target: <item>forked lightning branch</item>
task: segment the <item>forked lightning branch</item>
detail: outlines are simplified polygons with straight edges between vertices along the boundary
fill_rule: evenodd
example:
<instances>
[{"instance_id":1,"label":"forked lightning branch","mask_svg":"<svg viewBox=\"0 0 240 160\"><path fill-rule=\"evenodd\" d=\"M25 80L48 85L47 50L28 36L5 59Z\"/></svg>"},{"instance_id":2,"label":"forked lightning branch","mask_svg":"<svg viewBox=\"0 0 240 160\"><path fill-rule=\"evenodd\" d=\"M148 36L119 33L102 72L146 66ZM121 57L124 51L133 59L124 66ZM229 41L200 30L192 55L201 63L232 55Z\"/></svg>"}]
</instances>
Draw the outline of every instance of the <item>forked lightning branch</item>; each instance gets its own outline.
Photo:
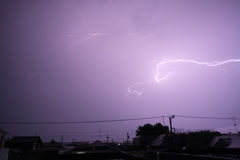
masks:
<instances>
[{"instance_id":1,"label":"forked lightning branch","mask_svg":"<svg viewBox=\"0 0 240 160\"><path fill-rule=\"evenodd\" d=\"M228 64L236 63L240 62L240 59L230 59L225 61L221 61L205 62L198 61L185 59L179 59L175 60L173 59L169 59L171 60L166 60L161 62L157 64L156 69L156 73L153 77L153 80L152 80L148 82L138 82L133 84L128 87L127 92L128 90L127 96L133 95L137 95L139 97L142 95L144 88L148 85L152 83L157 83L164 80L168 79L170 77L169 74L162 76L162 73L160 72L161 68L162 67L167 64L176 63L191 63L195 65L204 65L208 67L215 67ZM136 88L142 88L140 89L134 89ZM139 87L140 86L142 87Z\"/></svg>"}]
</instances>

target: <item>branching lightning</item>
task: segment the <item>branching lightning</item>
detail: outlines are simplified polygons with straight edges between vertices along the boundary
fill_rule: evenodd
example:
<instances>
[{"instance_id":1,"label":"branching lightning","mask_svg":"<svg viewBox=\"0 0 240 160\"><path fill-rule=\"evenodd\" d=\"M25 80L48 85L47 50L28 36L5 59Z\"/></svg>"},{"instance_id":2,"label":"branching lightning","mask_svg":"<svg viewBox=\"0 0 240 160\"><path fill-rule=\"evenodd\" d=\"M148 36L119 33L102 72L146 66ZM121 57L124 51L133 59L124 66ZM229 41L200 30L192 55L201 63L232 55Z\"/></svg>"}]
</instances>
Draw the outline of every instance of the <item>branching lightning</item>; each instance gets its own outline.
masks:
<instances>
[{"instance_id":1,"label":"branching lightning","mask_svg":"<svg viewBox=\"0 0 240 160\"><path fill-rule=\"evenodd\" d=\"M82 32L87 34L87 37L85 39L79 40L71 44L70 46L73 46L79 43L82 43L87 41L97 36L109 34L110 33L93 33L81 30L82 29L76 29ZM68 35L66 36L73 37L81 37L78 35Z\"/></svg>"},{"instance_id":2,"label":"branching lightning","mask_svg":"<svg viewBox=\"0 0 240 160\"><path fill-rule=\"evenodd\" d=\"M160 72L161 66L172 63L191 63L199 65L204 65L210 67L215 67L223 65L228 64L231 66L232 66L231 63L235 63L240 62L240 59L230 59L225 61L221 61L205 62L201 62L193 60L182 59L178 59L176 60L173 59L169 60L165 60L157 64L156 71L156 73L154 77L154 80L147 82L141 82L135 83L129 86L127 90L128 90L127 96L129 96L133 94L136 94L139 98L143 92L143 91L145 87L146 86L152 83L157 82L157 83L164 80L169 78L169 75L168 75L161 77L160 76ZM140 91L133 88L137 88L137 87L141 88ZM225 73L225 70L224 71Z\"/></svg>"}]
</instances>

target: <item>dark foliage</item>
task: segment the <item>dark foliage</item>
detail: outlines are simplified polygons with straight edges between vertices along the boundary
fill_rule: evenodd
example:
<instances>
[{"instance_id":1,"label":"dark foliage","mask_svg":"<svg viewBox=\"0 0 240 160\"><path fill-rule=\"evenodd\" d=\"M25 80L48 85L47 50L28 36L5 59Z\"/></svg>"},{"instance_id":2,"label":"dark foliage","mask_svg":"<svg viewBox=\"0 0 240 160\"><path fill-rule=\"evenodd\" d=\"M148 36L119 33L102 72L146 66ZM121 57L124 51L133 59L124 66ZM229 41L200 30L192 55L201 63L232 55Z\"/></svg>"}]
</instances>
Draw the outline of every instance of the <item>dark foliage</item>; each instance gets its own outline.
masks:
<instances>
[{"instance_id":1,"label":"dark foliage","mask_svg":"<svg viewBox=\"0 0 240 160\"><path fill-rule=\"evenodd\" d=\"M152 142L155 138L161 134L164 134L169 133L169 128L166 126L164 126L160 123L156 123L155 125L147 124L146 124L143 126L139 126L137 130L136 131L136 136L139 136L140 137L140 141L141 145L144 145L145 146Z\"/></svg>"}]
</instances>

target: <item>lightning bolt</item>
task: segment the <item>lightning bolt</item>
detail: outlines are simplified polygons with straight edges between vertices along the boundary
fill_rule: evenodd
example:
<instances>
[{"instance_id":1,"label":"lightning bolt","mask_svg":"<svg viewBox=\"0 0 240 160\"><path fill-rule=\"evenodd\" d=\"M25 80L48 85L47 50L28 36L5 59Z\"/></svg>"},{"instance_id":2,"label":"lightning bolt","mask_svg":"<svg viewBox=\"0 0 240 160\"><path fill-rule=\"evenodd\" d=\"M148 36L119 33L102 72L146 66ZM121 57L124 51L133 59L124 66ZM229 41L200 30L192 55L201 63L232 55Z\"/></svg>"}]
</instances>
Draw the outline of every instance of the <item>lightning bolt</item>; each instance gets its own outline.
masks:
<instances>
[{"instance_id":1,"label":"lightning bolt","mask_svg":"<svg viewBox=\"0 0 240 160\"><path fill-rule=\"evenodd\" d=\"M93 33L85 31L81 29L75 29L87 34L87 37L86 38L75 42L70 45L71 46L73 46L79 43L85 42L97 36L109 34L110 33ZM78 35L68 35L66 36L73 37L81 37Z\"/></svg>"},{"instance_id":2,"label":"lightning bolt","mask_svg":"<svg viewBox=\"0 0 240 160\"><path fill-rule=\"evenodd\" d=\"M235 63L240 62L240 59L230 59L225 61L221 61L205 62L198 61L185 59L178 59L176 60L173 59L169 60L165 60L157 64L156 73L154 77L154 80L147 82L141 82L135 83L129 86L127 90L128 91L127 96L129 96L133 94L135 94L139 97L141 96L145 87L146 86L152 83L157 82L157 83L164 80L169 78L169 75L163 76L165 77L160 77L160 72L161 66L172 63L191 63L199 65L204 65L210 67L215 67L223 65L228 64L231 66L233 66L229 64L231 63ZM137 87L141 88L140 91L136 89L132 89ZM224 71L225 73L225 70Z\"/></svg>"}]
</instances>

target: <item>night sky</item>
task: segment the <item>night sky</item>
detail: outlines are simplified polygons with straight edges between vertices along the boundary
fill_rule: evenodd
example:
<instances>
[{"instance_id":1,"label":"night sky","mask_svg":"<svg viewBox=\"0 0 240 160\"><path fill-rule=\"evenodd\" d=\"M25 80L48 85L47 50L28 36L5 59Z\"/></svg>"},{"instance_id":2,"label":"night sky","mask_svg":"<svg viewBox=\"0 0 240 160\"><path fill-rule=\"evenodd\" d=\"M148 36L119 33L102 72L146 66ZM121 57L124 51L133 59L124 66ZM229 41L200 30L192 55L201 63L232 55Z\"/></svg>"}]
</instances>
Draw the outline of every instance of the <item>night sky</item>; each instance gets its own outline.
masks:
<instances>
[{"instance_id":1,"label":"night sky","mask_svg":"<svg viewBox=\"0 0 240 160\"><path fill-rule=\"evenodd\" d=\"M169 126L168 117L142 120L99 123L20 124L11 123L7 124L2 122L73 122L111 120L118 120L176 115L173 121L173 127L177 129L192 130L211 129L226 132L236 132L236 128L240 130L240 84L240 0L93 0L1 0L0 5L0 54L0 71L1 75L0 92L0 128L7 131L9 137L16 135L40 135L44 141L54 140L59 141L64 134L64 141L81 141L106 140L107 133L113 141L126 140L128 132L132 139L135 135L135 131L139 125L161 123ZM215 64L229 60L236 60L221 65L211 66L183 61L167 63L163 65L157 65L168 60L180 60L178 59ZM236 116L236 120L196 118L185 118L177 115L189 116L229 118ZM168 76L156 83L155 77L157 73L159 79Z\"/></svg>"}]
</instances>

